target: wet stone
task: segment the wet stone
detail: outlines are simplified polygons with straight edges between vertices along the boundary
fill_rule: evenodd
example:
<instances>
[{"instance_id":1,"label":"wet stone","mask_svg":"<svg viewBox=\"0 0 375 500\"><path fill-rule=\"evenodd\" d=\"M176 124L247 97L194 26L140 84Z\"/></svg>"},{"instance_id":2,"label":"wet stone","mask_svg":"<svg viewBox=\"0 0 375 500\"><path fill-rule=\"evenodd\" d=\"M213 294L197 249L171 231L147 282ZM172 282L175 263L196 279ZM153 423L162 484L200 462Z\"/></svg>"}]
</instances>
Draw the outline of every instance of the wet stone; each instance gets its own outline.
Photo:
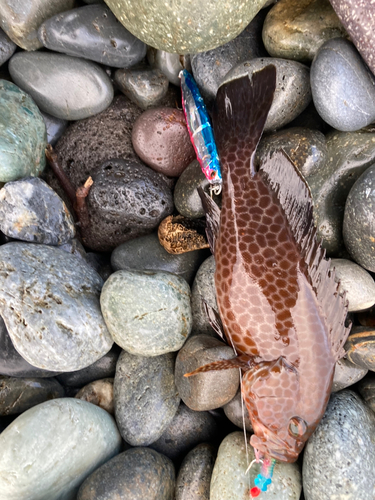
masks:
<instances>
[{"instance_id":1,"label":"wet stone","mask_svg":"<svg viewBox=\"0 0 375 500\"><path fill-rule=\"evenodd\" d=\"M311 61L322 44L330 39L345 36L346 32L328 0L281 0L268 12L263 28L263 41L268 52L271 56L297 60L302 62Z\"/></svg>"},{"instance_id":2,"label":"wet stone","mask_svg":"<svg viewBox=\"0 0 375 500\"><path fill-rule=\"evenodd\" d=\"M31 365L18 353L14 347L3 319L0 315L0 374L12 377L51 377L58 374L58 372L44 370Z\"/></svg>"},{"instance_id":3,"label":"wet stone","mask_svg":"<svg viewBox=\"0 0 375 500\"><path fill-rule=\"evenodd\" d=\"M0 435L0 477L8 479L0 481L0 496L2 500L26 499L35 500L45 498L52 500L74 500L80 485L92 472L119 452L121 444L121 438L113 418L105 411L84 401L68 398L48 401L26 411L10 424Z\"/></svg>"},{"instance_id":4,"label":"wet stone","mask_svg":"<svg viewBox=\"0 0 375 500\"><path fill-rule=\"evenodd\" d=\"M43 46L37 37L37 31L39 27L45 20L58 13L72 8L74 4L74 0L55 0L52 2L49 0L34 0L25 8L19 8L24 5L17 0L7 0L1 3L0 12L0 26L14 42L20 47L28 51L37 49Z\"/></svg>"},{"instance_id":5,"label":"wet stone","mask_svg":"<svg viewBox=\"0 0 375 500\"><path fill-rule=\"evenodd\" d=\"M357 365L357 364L352 363L349 359L343 358L336 362L334 375L332 387L330 392L337 392L353 385L365 377L368 371L368 369Z\"/></svg>"},{"instance_id":6,"label":"wet stone","mask_svg":"<svg viewBox=\"0 0 375 500\"><path fill-rule=\"evenodd\" d=\"M51 399L60 398L64 397L64 390L57 380L50 378L26 378L0 377L0 416L11 415L22 413L32 407Z\"/></svg>"},{"instance_id":7,"label":"wet stone","mask_svg":"<svg viewBox=\"0 0 375 500\"><path fill-rule=\"evenodd\" d=\"M324 120L334 128L341 131L356 131L372 123L375 119L375 76L369 72L361 57L351 42L342 38L336 38L322 45L316 55L311 68L311 86L314 103L317 110Z\"/></svg>"},{"instance_id":8,"label":"wet stone","mask_svg":"<svg viewBox=\"0 0 375 500\"><path fill-rule=\"evenodd\" d=\"M243 429L245 420L245 427L248 432L253 432L252 424L251 423L248 412L243 401L242 403L241 391L239 390L233 399L226 404L223 408L224 412L227 417L232 423L238 427Z\"/></svg>"},{"instance_id":9,"label":"wet stone","mask_svg":"<svg viewBox=\"0 0 375 500\"><path fill-rule=\"evenodd\" d=\"M83 400L95 405L96 405L105 410L110 414L114 414L113 382L113 378L103 379L94 381L83 387L75 396L75 398Z\"/></svg>"},{"instance_id":10,"label":"wet stone","mask_svg":"<svg viewBox=\"0 0 375 500\"><path fill-rule=\"evenodd\" d=\"M0 229L6 235L19 240L52 245L59 245L65 243L75 237L75 228L73 219L65 204L53 190L42 180L38 178L27 178L13 182L7 183L0 191Z\"/></svg>"},{"instance_id":11,"label":"wet stone","mask_svg":"<svg viewBox=\"0 0 375 500\"><path fill-rule=\"evenodd\" d=\"M153 47L148 47L147 52L147 59L152 68L158 69L166 76L169 82L178 87L180 87L180 82L179 75L180 71L184 69L191 70L190 61L190 56L185 54L185 56L175 53L171 53L156 49Z\"/></svg>"},{"instance_id":12,"label":"wet stone","mask_svg":"<svg viewBox=\"0 0 375 500\"><path fill-rule=\"evenodd\" d=\"M239 373L237 368L219 371L212 371L200 373L189 377L184 377L184 375L208 363L220 360L233 358L234 354L232 349L221 341L206 335L199 335L193 337L187 341L183 348L179 352L176 359L175 376L176 385L180 396L184 403L191 409L197 411L203 411L218 408L229 402L236 395L239 385Z\"/></svg>"},{"instance_id":13,"label":"wet stone","mask_svg":"<svg viewBox=\"0 0 375 500\"><path fill-rule=\"evenodd\" d=\"M47 136L47 142L53 146L55 145L62 135L66 129L68 125L68 121L58 118L52 116L47 113L41 112L42 116L44 120L46 126Z\"/></svg>"},{"instance_id":14,"label":"wet stone","mask_svg":"<svg viewBox=\"0 0 375 500\"><path fill-rule=\"evenodd\" d=\"M182 277L190 284L193 280L197 270L204 257L204 253L200 251L196 251L173 255L167 252L159 242L157 233L151 233L151 234L139 237L124 243L119 246L112 252L111 259L111 263L114 271L125 269L141 271L145 270L154 271L166 271Z\"/></svg>"},{"instance_id":15,"label":"wet stone","mask_svg":"<svg viewBox=\"0 0 375 500\"><path fill-rule=\"evenodd\" d=\"M189 285L183 278L167 272L137 271L120 270L112 274L104 285L101 296L101 303L102 313L108 328L115 342L128 352L145 356L155 356L179 350L186 340L191 330L192 322Z\"/></svg>"},{"instance_id":16,"label":"wet stone","mask_svg":"<svg viewBox=\"0 0 375 500\"><path fill-rule=\"evenodd\" d=\"M215 263L214 257L210 256L203 262L198 270L193 283L191 304L192 308L193 322L192 335L199 334L216 335L208 320L207 316L203 307L202 298L213 308L218 312L218 306L217 306L215 285L214 281Z\"/></svg>"},{"instance_id":17,"label":"wet stone","mask_svg":"<svg viewBox=\"0 0 375 500\"><path fill-rule=\"evenodd\" d=\"M210 444L202 443L197 446L187 454L183 462L180 467L176 483L176 500L209 500L210 492L210 482L216 454L215 450Z\"/></svg>"},{"instance_id":18,"label":"wet stone","mask_svg":"<svg viewBox=\"0 0 375 500\"><path fill-rule=\"evenodd\" d=\"M222 84L247 74L251 77L253 73L260 70L270 64L276 66L276 87L273 101L265 125L265 131L271 131L283 127L294 119L307 107L311 100L310 75L310 71L308 67L298 62L284 59L267 57L268 58L257 58L241 63L233 68L224 78Z\"/></svg>"},{"instance_id":19,"label":"wet stone","mask_svg":"<svg viewBox=\"0 0 375 500\"><path fill-rule=\"evenodd\" d=\"M150 446L157 451L168 457L175 462L179 461L193 448L200 443L205 443L214 442L218 432L218 427L214 418L209 412L198 412L190 409L182 403L181 403L172 421L157 441L153 442Z\"/></svg>"},{"instance_id":20,"label":"wet stone","mask_svg":"<svg viewBox=\"0 0 375 500\"><path fill-rule=\"evenodd\" d=\"M330 1L338 16L340 21L348 32L350 37L371 71L375 74L375 61L373 47L375 42L373 30L375 19L375 10L374 5L366 0L330 0Z\"/></svg>"},{"instance_id":21,"label":"wet stone","mask_svg":"<svg viewBox=\"0 0 375 500\"><path fill-rule=\"evenodd\" d=\"M5 62L12 56L16 49L16 44L10 40L10 39L1 28L0 30L0 66Z\"/></svg>"},{"instance_id":22,"label":"wet stone","mask_svg":"<svg viewBox=\"0 0 375 500\"><path fill-rule=\"evenodd\" d=\"M253 448L248 446L248 464L243 432L233 432L227 436L222 442L219 448L211 479L210 500L229 500L249 498L249 485L253 486L256 475L260 473L260 468L261 464L254 464L245 476L245 472L250 462L255 458ZM277 461L272 479L272 483L266 492L261 493L262 500L299 500L302 488L301 479L301 475L298 463L287 463Z\"/></svg>"},{"instance_id":23,"label":"wet stone","mask_svg":"<svg viewBox=\"0 0 375 500\"><path fill-rule=\"evenodd\" d=\"M242 32L266 2L266 0L254 0L248 3L241 0L232 0L229 10L227 4L219 4L213 0L202 2L198 0L194 0L186 4L182 2L177 8L172 4L160 1L145 4L140 12L138 1L125 0L120 3L116 0L107 0L108 6L125 27L148 45L171 53L184 54L195 53L208 50L226 43ZM240 10L241 16L237 15Z\"/></svg>"},{"instance_id":24,"label":"wet stone","mask_svg":"<svg viewBox=\"0 0 375 500\"><path fill-rule=\"evenodd\" d=\"M375 371L375 329L367 327L360 327L356 326L353 327L345 345L346 356L351 362L365 369Z\"/></svg>"},{"instance_id":25,"label":"wet stone","mask_svg":"<svg viewBox=\"0 0 375 500\"><path fill-rule=\"evenodd\" d=\"M314 217L318 235L323 241L323 245L327 252L328 256L339 256L343 249L343 238L342 234L345 203L352 186L364 171L375 163L375 133L371 129L358 132L345 132L333 131L326 136L328 153L327 160L316 172L312 169L307 179L314 201Z\"/></svg>"},{"instance_id":26,"label":"wet stone","mask_svg":"<svg viewBox=\"0 0 375 500\"><path fill-rule=\"evenodd\" d=\"M59 54L43 52L18 52L11 59L9 63L9 71L13 81L33 98L41 110L58 118L66 120L78 120L92 116L106 109L111 103L113 99L113 87L111 82L104 70L96 64L86 60Z\"/></svg>"},{"instance_id":27,"label":"wet stone","mask_svg":"<svg viewBox=\"0 0 375 500\"><path fill-rule=\"evenodd\" d=\"M286 153L304 176L307 177L313 173L315 174L323 168L327 160L328 152L324 134L317 130L313 130L306 128L300 128L294 127L279 131L265 137L261 140L257 149L257 157L261 159L272 153L281 149Z\"/></svg>"},{"instance_id":28,"label":"wet stone","mask_svg":"<svg viewBox=\"0 0 375 500\"><path fill-rule=\"evenodd\" d=\"M0 182L6 182L29 176L37 176L44 170L46 162L44 152L47 140L45 124L38 108L32 98L11 82L0 80L0 128L1 132L0 143Z\"/></svg>"},{"instance_id":29,"label":"wet stone","mask_svg":"<svg viewBox=\"0 0 375 500\"><path fill-rule=\"evenodd\" d=\"M45 47L53 51L64 53L68 55L92 60L107 66L122 68L130 67L143 59L146 54L146 45L135 37L121 24L107 7L103 5L93 5L74 9L51 17L41 25L38 31L38 38Z\"/></svg>"},{"instance_id":30,"label":"wet stone","mask_svg":"<svg viewBox=\"0 0 375 500\"><path fill-rule=\"evenodd\" d=\"M99 296L102 285L102 281L98 274L84 262L58 248L27 243L15 242L0 246L0 313L4 320L13 343L18 352L31 364L43 369L59 371L72 371L83 368L91 364L108 352L113 343L100 312Z\"/></svg>"},{"instance_id":31,"label":"wet stone","mask_svg":"<svg viewBox=\"0 0 375 500\"><path fill-rule=\"evenodd\" d=\"M346 297L349 302L349 312L354 311L358 311L366 309L375 304L375 283L371 275L361 267L350 260L344 259L332 259L331 264L331 269L335 268L336 279L340 281L340 291L346 291Z\"/></svg>"},{"instance_id":32,"label":"wet stone","mask_svg":"<svg viewBox=\"0 0 375 500\"><path fill-rule=\"evenodd\" d=\"M208 194L210 194L210 185L204 174L198 161L194 160L181 174L176 184L174 192L174 203L177 210L182 216L193 219L196 218L204 217L205 214L197 188L200 187ZM219 197L213 194L213 199L217 204L219 201Z\"/></svg>"},{"instance_id":33,"label":"wet stone","mask_svg":"<svg viewBox=\"0 0 375 500\"><path fill-rule=\"evenodd\" d=\"M118 361L114 383L114 400L116 420L121 434L125 441L133 446L146 446L157 440L169 426L177 411L180 403L180 399L174 381L174 356L170 353L155 357L135 356L123 351Z\"/></svg>"},{"instance_id":34,"label":"wet stone","mask_svg":"<svg viewBox=\"0 0 375 500\"><path fill-rule=\"evenodd\" d=\"M161 175L144 165L138 160L132 160L113 159L105 162L93 174L93 185L87 198L87 203L90 219L90 225L85 238L85 244L91 249L97 251L110 251L124 242L155 230L162 220L173 211L173 200L171 191Z\"/></svg>"},{"instance_id":35,"label":"wet stone","mask_svg":"<svg viewBox=\"0 0 375 500\"><path fill-rule=\"evenodd\" d=\"M135 151L138 155L145 163L156 171L169 176L179 176L182 172L196 156L189 136L183 111L172 108L154 108L146 111L139 117L134 125L132 133L132 143Z\"/></svg>"},{"instance_id":36,"label":"wet stone","mask_svg":"<svg viewBox=\"0 0 375 500\"><path fill-rule=\"evenodd\" d=\"M366 403L367 406L375 413L375 374L369 373L364 379L360 381L358 385L357 384L358 391Z\"/></svg>"},{"instance_id":37,"label":"wet stone","mask_svg":"<svg viewBox=\"0 0 375 500\"><path fill-rule=\"evenodd\" d=\"M158 69L155 69L145 66L126 69L120 69L116 71L114 79L121 91L133 102L141 108L145 110L151 107L158 106L167 93L169 84L167 77Z\"/></svg>"},{"instance_id":38,"label":"wet stone","mask_svg":"<svg viewBox=\"0 0 375 500\"><path fill-rule=\"evenodd\" d=\"M346 390L332 395L324 416L318 427L309 440L306 446L303 461L303 487L306 500L320 500L324 498L345 498L367 500L372 500L375 483L374 469L375 465L375 417L373 413L354 392Z\"/></svg>"},{"instance_id":39,"label":"wet stone","mask_svg":"<svg viewBox=\"0 0 375 500\"><path fill-rule=\"evenodd\" d=\"M245 29L235 38L229 42L214 49L196 54L192 57L191 62L193 74L196 82L206 103L211 103L214 99L220 84L227 73L235 66L244 61L267 55L261 40L261 33L266 11L260 11Z\"/></svg>"},{"instance_id":40,"label":"wet stone","mask_svg":"<svg viewBox=\"0 0 375 500\"><path fill-rule=\"evenodd\" d=\"M125 451L106 463L89 476L79 489L77 500L107 500L113 498L139 500L174 500L175 472L172 462L166 457L151 449L139 447Z\"/></svg>"},{"instance_id":41,"label":"wet stone","mask_svg":"<svg viewBox=\"0 0 375 500\"><path fill-rule=\"evenodd\" d=\"M116 366L121 349L115 344L110 351L102 357L87 367L83 369L66 373L59 374L57 378L64 386L80 388L96 380L115 376Z\"/></svg>"},{"instance_id":42,"label":"wet stone","mask_svg":"<svg viewBox=\"0 0 375 500\"><path fill-rule=\"evenodd\" d=\"M373 272L375 271L375 229L372 222L373 218L373 208L375 200L375 164L364 172L354 184L347 198L345 208L343 226L343 235L346 248L354 260L363 267Z\"/></svg>"}]
</instances>

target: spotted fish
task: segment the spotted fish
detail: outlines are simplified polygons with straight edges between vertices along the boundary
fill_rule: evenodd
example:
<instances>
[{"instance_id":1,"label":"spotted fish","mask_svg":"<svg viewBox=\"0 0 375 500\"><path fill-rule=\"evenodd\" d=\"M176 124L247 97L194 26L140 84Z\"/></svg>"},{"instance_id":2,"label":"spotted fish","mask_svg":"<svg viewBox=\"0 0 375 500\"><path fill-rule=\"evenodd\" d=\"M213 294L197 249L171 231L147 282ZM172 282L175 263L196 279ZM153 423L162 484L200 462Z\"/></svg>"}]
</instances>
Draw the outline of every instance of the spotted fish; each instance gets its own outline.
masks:
<instances>
[{"instance_id":1,"label":"spotted fish","mask_svg":"<svg viewBox=\"0 0 375 500\"><path fill-rule=\"evenodd\" d=\"M223 180L221 213L211 198L200 191L206 212L207 234L216 262L215 283L219 314L207 308L213 326L219 331L221 322L226 338L237 354L232 360L220 361L203 366L193 373L239 367L243 373L241 391L255 431L250 440L258 459L294 462L321 419L328 401L336 361L344 354L343 347L350 329L345 326L347 300L338 291L338 284L316 236L313 221L311 194L305 180L285 153L280 151L266 156L258 166L255 161L255 154L273 98L276 82L276 68L270 65L250 77L246 76L223 84L218 90L213 117L213 127L221 164Z\"/></svg>"}]
</instances>

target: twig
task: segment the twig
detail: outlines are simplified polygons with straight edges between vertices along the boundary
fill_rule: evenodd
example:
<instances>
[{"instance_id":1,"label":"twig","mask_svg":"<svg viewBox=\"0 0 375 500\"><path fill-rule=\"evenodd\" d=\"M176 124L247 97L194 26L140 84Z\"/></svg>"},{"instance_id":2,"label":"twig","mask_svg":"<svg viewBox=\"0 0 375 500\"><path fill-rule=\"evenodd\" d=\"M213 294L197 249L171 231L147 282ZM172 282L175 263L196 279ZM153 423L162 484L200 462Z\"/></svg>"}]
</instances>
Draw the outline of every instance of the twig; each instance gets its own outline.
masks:
<instances>
[{"instance_id":1,"label":"twig","mask_svg":"<svg viewBox=\"0 0 375 500\"><path fill-rule=\"evenodd\" d=\"M54 173L71 202L74 206L76 199L76 193L74 188L70 180L67 176L65 172L59 163L57 155L52 146L48 144L45 150L45 154L48 161Z\"/></svg>"},{"instance_id":2,"label":"twig","mask_svg":"<svg viewBox=\"0 0 375 500\"><path fill-rule=\"evenodd\" d=\"M90 223L90 219L88 210L86 202L86 198L90 191L90 189L93 184L93 180L90 176L86 181L84 185L78 188L76 192L76 200L73 206L80 224L82 236L82 239L84 239L84 233L88 230Z\"/></svg>"}]
</instances>

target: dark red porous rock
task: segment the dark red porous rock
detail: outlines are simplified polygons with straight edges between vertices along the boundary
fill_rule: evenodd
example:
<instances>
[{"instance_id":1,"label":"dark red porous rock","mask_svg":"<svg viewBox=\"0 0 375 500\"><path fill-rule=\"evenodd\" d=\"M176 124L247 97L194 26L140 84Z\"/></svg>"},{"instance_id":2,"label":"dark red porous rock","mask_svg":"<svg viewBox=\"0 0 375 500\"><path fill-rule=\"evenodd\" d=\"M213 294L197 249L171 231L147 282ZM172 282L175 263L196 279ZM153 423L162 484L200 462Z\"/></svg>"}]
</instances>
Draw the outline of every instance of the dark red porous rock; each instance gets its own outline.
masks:
<instances>
[{"instance_id":1,"label":"dark red porous rock","mask_svg":"<svg viewBox=\"0 0 375 500\"><path fill-rule=\"evenodd\" d=\"M132 140L134 149L138 155L145 163L156 171L160 172L168 176L179 176L186 167L194 160L196 156L189 136L183 111L172 108L155 108L146 111L139 117L134 125L132 135Z\"/></svg>"}]
</instances>

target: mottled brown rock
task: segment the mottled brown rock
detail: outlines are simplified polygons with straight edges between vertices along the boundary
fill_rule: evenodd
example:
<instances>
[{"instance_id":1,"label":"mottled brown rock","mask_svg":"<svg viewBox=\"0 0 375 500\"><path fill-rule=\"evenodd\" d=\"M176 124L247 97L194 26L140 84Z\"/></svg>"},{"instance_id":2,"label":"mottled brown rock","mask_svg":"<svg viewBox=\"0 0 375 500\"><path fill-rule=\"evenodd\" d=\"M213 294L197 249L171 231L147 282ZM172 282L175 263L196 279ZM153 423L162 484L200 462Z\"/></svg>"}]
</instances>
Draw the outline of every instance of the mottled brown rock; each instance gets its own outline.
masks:
<instances>
[{"instance_id":1,"label":"mottled brown rock","mask_svg":"<svg viewBox=\"0 0 375 500\"><path fill-rule=\"evenodd\" d=\"M106 378L108 379L97 380L92 382L81 389L75 396L75 398L83 400L98 406L102 408L111 414L114 414L113 386L113 378Z\"/></svg>"},{"instance_id":2,"label":"mottled brown rock","mask_svg":"<svg viewBox=\"0 0 375 500\"><path fill-rule=\"evenodd\" d=\"M144 112L137 120L133 128L132 137L132 141L134 149L140 158L149 166L155 170L169 176L179 176L186 167L194 160L196 156L189 136L183 111L172 108L155 108Z\"/></svg>"},{"instance_id":3,"label":"mottled brown rock","mask_svg":"<svg viewBox=\"0 0 375 500\"><path fill-rule=\"evenodd\" d=\"M375 329L364 327L354 327L344 347L347 353L347 358L352 362L362 367L367 368L372 371L375 371Z\"/></svg>"},{"instance_id":4,"label":"mottled brown rock","mask_svg":"<svg viewBox=\"0 0 375 500\"><path fill-rule=\"evenodd\" d=\"M371 0L329 0L341 22L347 31L358 50L375 76L375 53L374 49L375 41L375 33L374 29L375 21L375 3Z\"/></svg>"},{"instance_id":5,"label":"mottled brown rock","mask_svg":"<svg viewBox=\"0 0 375 500\"><path fill-rule=\"evenodd\" d=\"M191 220L179 215L180 216L169 216L160 223L158 230L158 236L160 243L169 254L181 254L192 251L209 248L209 245L205 236L204 235L205 222L201 220Z\"/></svg>"}]
</instances>

